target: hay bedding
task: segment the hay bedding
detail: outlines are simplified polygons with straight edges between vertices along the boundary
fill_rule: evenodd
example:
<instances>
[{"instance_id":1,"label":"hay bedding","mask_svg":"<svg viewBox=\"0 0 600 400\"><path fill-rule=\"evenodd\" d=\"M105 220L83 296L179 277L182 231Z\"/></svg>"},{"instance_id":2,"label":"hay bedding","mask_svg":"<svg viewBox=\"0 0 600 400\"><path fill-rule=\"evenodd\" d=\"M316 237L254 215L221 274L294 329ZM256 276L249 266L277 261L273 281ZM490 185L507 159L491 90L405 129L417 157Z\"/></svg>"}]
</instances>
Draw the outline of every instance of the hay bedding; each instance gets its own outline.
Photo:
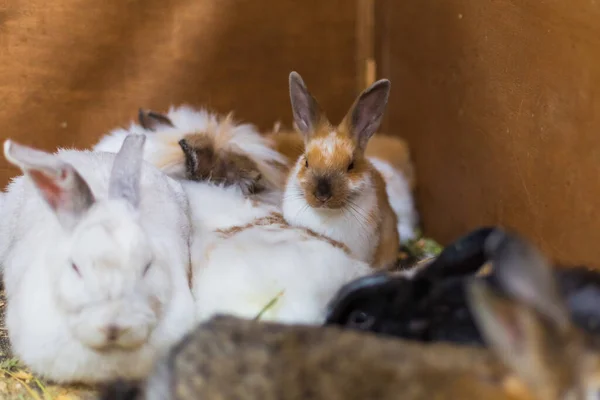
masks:
<instances>
[{"instance_id":1,"label":"hay bedding","mask_svg":"<svg viewBox=\"0 0 600 400\"><path fill-rule=\"evenodd\" d=\"M8 333L5 327L5 308L6 302L3 288L0 289L0 399L7 400L22 400L26 399L43 400L79 400L96 399L97 393L93 388L78 386L64 386L54 385L36 378L11 354ZM433 240L421 237L403 246L399 253L398 260L398 269L410 268L435 256L441 251L441 247Z\"/></svg>"}]
</instances>

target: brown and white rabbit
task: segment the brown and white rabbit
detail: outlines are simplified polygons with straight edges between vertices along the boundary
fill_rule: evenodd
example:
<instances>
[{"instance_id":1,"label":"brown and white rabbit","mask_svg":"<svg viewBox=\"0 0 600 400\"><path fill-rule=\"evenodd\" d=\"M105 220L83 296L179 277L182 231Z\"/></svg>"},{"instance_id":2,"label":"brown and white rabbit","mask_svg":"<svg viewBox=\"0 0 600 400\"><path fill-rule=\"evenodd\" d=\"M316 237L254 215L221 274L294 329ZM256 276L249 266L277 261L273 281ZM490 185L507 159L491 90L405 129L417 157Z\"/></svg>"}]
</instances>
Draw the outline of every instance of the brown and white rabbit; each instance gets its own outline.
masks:
<instances>
[{"instance_id":1,"label":"brown and white rabbit","mask_svg":"<svg viewBox=\"0 0 600 400\"><path fill-rule=\"evenodd\" d=\"M414 192L416 185L415 169L413 164L409 147L407 142L401 138L379 133L374 135L368 142L365 155L382 176L385 182L389 202L397 217L397 227L401 243L405 243L416 238L419 218L414 199ZM294 167L296 162L304 153L304 137L296 130L281 129L279 122L266 136L276 150L287 158L288 162L285 167L287 172Z\"/></svg>"},{"instance_id":2,"label":"brown and white rabbit","mask_svg":"<svg viewBox=\"0 0 600 400\"><path fill-rule=\"evenodd\" d=\"M386 108L390 87L389 80L378 80L358 97L341 123L336 126L331 124L315 99L310 93L299 74L293 71L288 79L294 122L298 131L303 134L305 143L304 153L297 161L288 178L282 202L283 216L290 225L305 227L346 245L355 257L377 268L389 266L395 262L400 243L396 215L389 202L384 179L365 154L368 142L378 128Z\"/></svg>"},{"instance_id":3,"label":"brown and white rabbit","mask_svg":"<svg viewBox=\"0 0 600 400\"><path fill-rule=\"evenodd\" d=\"M246 196L262 201L279 204L285 177L282 167L285 163L285 159L271 147L267 139L262 136L252 124L235 122L231 113L227 115L220 115L204 109L195 109L185 105L177 107L171 107L166 115L150 110L139 110L138 123L132 123L128 129L115 129L104 136L93 148L96 151L116 152L125 137L132 133L145 134L148 143L144 153L144 158L174 179L181 180L209 181L224 187L235 185L239 187Z\"/></svg>"},{"instance_id":4,"label":"brown and white rabbit","mask_svg":"<svg viewBox=\"0 0 600 400\"><path fill-rule=\"evenodd\" d=\"M303 325L286 325L240 319L229 316L217 316L201 325L174 347L170 355L159 362L150 376L137 392L127 390L131 397L150 400L233 399L403 399L410 400L423 399L460 400L501 399L578 400L597 399L600 392L600 353L590 339L571 324L564 304L557 291L548 265L545 260L531 245L515 235L490 238L488 245L497 247L496 268L503 270L500 279L508 295L501 295L480 280L473 280L468 287L469 303L491 349L445 344L427 344L377 336L373 334L335 328ZM106 399L120 395L113 390Z\"/></svg>"}]
</instances>

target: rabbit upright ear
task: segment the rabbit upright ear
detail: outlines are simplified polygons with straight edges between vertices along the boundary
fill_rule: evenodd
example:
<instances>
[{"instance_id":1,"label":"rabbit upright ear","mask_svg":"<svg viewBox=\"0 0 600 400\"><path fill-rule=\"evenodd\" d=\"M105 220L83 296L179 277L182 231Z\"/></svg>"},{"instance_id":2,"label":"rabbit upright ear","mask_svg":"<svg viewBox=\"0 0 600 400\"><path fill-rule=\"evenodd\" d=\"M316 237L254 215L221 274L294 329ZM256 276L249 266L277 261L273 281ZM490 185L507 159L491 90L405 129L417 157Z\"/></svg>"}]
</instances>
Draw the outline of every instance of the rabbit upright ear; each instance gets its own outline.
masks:
<instances>
[{"instance_id":1,"label":"rabbit upright ear","mask_svg":"<svg viewBox=\"0 0 600 400\"><path fill-rule=\"evenodd\" d=\"M387 106L391 84L389 80L385 79L381 79L370 86L361 93L349 111L344 120L348 128L355 139L359 147L364 150L369 140L380 126L385 111Z\"/></svg>"},{"instance_id":2,"label":"rabbit upright ear","mask_svg":"<svg viewBox=\"0 0 600 400\"><path fill-rule=\"evenodd\" d=\"M166 127L174 127L174 125L170 119L166 116L162 114L149 110L141 109L140 107L138 114L138 119L140 124L143 128L147 130L154 131L161 126Z\"/></svg>"},{"instance_id":3,"label":"rabbit upright ear","mask_svg":"<svg viewBox=\"0 0 600 400\"><path fill-rule=\"evenodd\" d=\"M319 105L315 99L308 90L301 76L296 72L294 71L289 74L289 91L294 121L296 128L304 135L305 139L309 137L311 133L322 117L322 113Z\"/></svg>"},{"instance_id":4,"label":"rabbit upright ear","mask_svg":"<svg viewBox=\"0 0 600 400\"><path fill-rule=\"evenodd\" d=\"M498 229L487 238L485 248L488 258L493 264L495 274L501 286L510 296L518 301L528 305L552 320L560 329L567 329L570 325L569 312L560 293L548 260L529 242L515 233L511 233Z\"/></svg>"},{"instance_id":5,"label":"rabbit upright ear","mask_svg":"<svg viewBox=\"0 0 600 400\"><path fill-rule=\"evenodd\" d=\"M468 302L476 324L481 332L483 337L499 359L521 379L534 394L542 395L538 398L554 398L558 387L568 385L567 380L571 379L567 367L570 363L566 338L557 326L549 321L544 319L531 308L495 294L484 282L474 279L467 287Z\"/></svg>"},{"instance_id":6,"label":"rabbit upright ear","mask_svg":"<svg viewBox=\"0 0 600 400\"><path fill-rule=\"evenodd\" d=\"M140 199L140 190L141 168L143 161L143 151L146 138L145 135L130 134L125 139L120 150L115 157L111 173L109 184L109 196L113 198L122 198L126 200L135 207L138 207Z\"/></svg>"},{"instance_id":7,"label":"rabbit upright ear","mask_svg":"<svg viewBox=\"0 0 600 400\"><path fill-rule=\"evenodd\" d=\"M95 200L91 190L86 182L70 164L64 162L54 155L19 144L11 140L5 140L4 145L4 153L7 160L21 169L25 175L29 177L42 197L54 212L62 226L70 230L85 212L92 206Z\"/></svg>"}]
</instances>

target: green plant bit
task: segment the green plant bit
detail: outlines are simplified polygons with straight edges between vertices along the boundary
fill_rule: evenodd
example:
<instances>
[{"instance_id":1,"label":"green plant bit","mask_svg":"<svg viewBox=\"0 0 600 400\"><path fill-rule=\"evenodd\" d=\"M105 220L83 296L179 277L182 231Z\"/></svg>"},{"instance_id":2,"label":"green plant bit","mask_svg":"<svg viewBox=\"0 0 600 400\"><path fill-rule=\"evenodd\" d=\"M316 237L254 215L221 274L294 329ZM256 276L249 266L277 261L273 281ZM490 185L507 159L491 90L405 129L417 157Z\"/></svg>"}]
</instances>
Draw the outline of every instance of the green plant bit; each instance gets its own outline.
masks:
<instances>
[{"instance_id":1,"label":"green plant bit","mask_svg":"<svg viewBox=\"0 0 600 400\"><path fill-rule=\"evenodd\" d=\"M263 307L259 313L254 319L255 321L260 320L260 319L264 313L274 306L282 295L284 294L284 290L281 291Z\"/></svg>"}]
</instances>

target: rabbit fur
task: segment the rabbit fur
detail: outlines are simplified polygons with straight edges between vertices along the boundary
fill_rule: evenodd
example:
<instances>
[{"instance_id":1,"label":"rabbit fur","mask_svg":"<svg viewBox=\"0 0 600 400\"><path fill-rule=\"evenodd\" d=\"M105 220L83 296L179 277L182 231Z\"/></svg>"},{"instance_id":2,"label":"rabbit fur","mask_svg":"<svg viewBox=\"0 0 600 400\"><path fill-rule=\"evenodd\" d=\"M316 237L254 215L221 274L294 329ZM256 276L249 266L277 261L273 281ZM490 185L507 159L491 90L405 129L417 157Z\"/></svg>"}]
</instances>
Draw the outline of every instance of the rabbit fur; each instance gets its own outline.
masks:
<instances>
[{"instance_id":1,"label":"rabbit fur","mask_svg":"<svg viewBox=\"0 0 600 400\"><path fill-rule=\"evenodd\" d=\"M137 124L132 122L127 129L116 129L103 136L92 149L99 151L116 152L127 135L133 133L146 135L148 141L143 158L176 180L189 179L190 172L186 165L186 155L182 149L186 141L201 138L209 139L211 152L222 151L226 162L233 159L233 155L246 157L255 164L266 190L252 198L279 205L286 175L282 168L285 164L285 157L274 150L268 140L260 134L252 124L244 123L239 124L234 121L232 115L222 116L202 108L196 109L188 105L171 106L166 115L146 110L140 110ZM230 161L225 168L233 168L234 163ZM205 179L209 180L213 176L209 173ZM215 173L216 166L212 166Z\"/></svg>"},{"instance_id":2,"label":"rabbit fur","mask_svg":"<svg viewBox=\"0 0 600 400\"><path fill-rule=\"evenodd\" d=\"M222 185L218 182L189 180L165 166L163 170L181 181L189 201L193 235L191 246L192 284L198 320L204 320L219 311L253 318L276 296L283 292L276 304L264 314L263 319L291 322L323 323L327 302L342 285L368 272L368 265L349 256L344 246L303 228L293 228L287 225L281 216L279 207L276 203L246 196L238 185ZM174 134L178 140L184 131L178 127L200 129L200 122L216 116L185 109L173 109L154 124L133 125L129 131L118 130L105 137L94 149L108 149L129 133L143 128L148 141ZM286 160L260 140L249 151L264 152L264 159L273 161ZM255 140L255 132L243 124L237 128L242 139ZM234 135L227 138L233 145L240 140ZM147 160L155 155L158 151L144 154ZM181 149L177 146L178 159L184 156ZM154 141L153 146L163 145ZM184 118L190 118L194 125Z\"/></svg>"},{"instance_id":3,"label":"rabbit fur","mask_svg":"<svg viewBox=\"0 0 600 400\"><path fill-rule=\"evenodd\" d=\"M390 87L390 82L386 80L377 81L359 95L340 124L333 127L298 73L292 72L289 77L289 90L295 124L305 139L305 154L299 158L289 174L282 204L283 214L289 224L308 228L337 241L344 243L351 251L353 256L377 268L387 268L396 262L400 243L396 214L390 204L386 189L386 182L364 153L369 141L378 128L387 104Z\"/></svg>"},{"instance_id":4,"label":"rabbit fur","mask_svg":"<svg viewBox=\"0 0 600 400\"><path fill-rule=\"evenodd\" d=\"M194 233L191 248L193 275L192 287L196 304L196 317L200 322L218 313L225 313L254 319L268 303L279 295L277 302L263 314L262 319L283 322L323 323L327 305L334 293L344 284L368 273L370 269L368 265L350 256L348 250L341 244L330 240L303 228L290 227L283 219L277 206L253 201L243 196L239 188L232 186L225 188L208 183L187 181L182 183L192 207L192 220Z\"/></svg>"},{"instance_id":5,"label":"rabbit fur","mask_svg":"<svg viewBox=\"0 0 600 400\"><path fill-rule=\"evenodd\" d=\"M190 229L187 200L181 185L141 159L145 137L131 134L116 153L83 151L61 149L52 155L6 140L4 150L6 158L23 170L24 175L14 178L8 187L0 214L0 262L4 267L4 285L7 297L6 324L14 353L36 374L56 382L101 382L116 377L141 378L147 374L156 357L184 335L193 325L193 300L188 282Z\"/></svg>"},{"instance_id":6,"label":"rabbit fur","mask_svg":"<svg viewBox=\"0 0 600 400\"><path fill-rule=\"evenodd\" d=\"M401 245L416 238L419 222L419 218L414 199L415 173L407 143L400 138L382 134L375 134L369 142L365 153L368 159L381 175L385 182L386 190L390 205L397 216L397 230L399 234ZM293 168L297 160L304 154L304 140L299 132L292 130L279 130L275 130L267 135L276 150L287 157L287 169ZM393 162L399 159L402 162Z\"/></svg>"},{"instance_id":7,"label":"rabbit fur","mask_svg":"<svg viewBox=\"0 0 600 400\"><path fill-rule=\"evenodd\" d=\"M160 359L150 376L134 393L136 399L159 400L188 400L198 398L241 399L366 399L470 399L587 400L597 397L600 383L600 353L585 334L572 326L545 259L528 243L514 234L491 236L486 245L496 248L494 260L500 270L499 282L507 294L501 294L482 281L472 280L468 286L468 300L477 324L484 333L489 349L440 343L430 344L380 337L367 333L328 327L289 325L255 321L219 315L202 324L176 345L170 354Z\"/></svg>"},{"instance_id":8,"label":"rabbit fur","mask_svg":"<svg viewBox=\"0 0 600 400\"><path fill-rule=\"evenodd\" d=\"M341 288L330 304L326 323L393 336L424 341L444 341L474 345L484 345L483 337L476 325L468 306L468 282L476 276L495 288L501 290L494 269L484 275L485 266L492 266L493 255L486 254L485 240L501 228L495 227L483 227L470 232L447 246L438 257L408 279L405 275L373 274L354 281ZM596 306L600 297L600 273L582 266L565 266L552 269L562 295L565 299L573 324L600 339L600 313Z\"/></svg>"}]
</instances>

